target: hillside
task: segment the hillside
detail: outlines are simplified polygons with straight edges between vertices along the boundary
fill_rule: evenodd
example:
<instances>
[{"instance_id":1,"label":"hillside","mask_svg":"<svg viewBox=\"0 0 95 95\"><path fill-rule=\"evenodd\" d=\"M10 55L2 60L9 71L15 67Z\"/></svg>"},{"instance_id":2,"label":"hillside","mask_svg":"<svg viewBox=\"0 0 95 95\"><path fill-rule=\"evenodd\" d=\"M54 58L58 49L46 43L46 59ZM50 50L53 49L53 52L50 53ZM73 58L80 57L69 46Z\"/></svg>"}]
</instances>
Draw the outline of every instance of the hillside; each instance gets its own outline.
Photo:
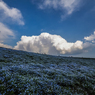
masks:
<instances>
[{"instance_id":1,"label":"hillside","mask_svg":"<svg viewBox=\"0 0 95 95\"><path fill-rule=\"evenodd\" d=\"M87 58L75 58L71 57L53 56L49 55L32 53L23 51L20 51L3 48L0 48L0 95L95 95L95 59Z\"/></svg>"}]
</instances>

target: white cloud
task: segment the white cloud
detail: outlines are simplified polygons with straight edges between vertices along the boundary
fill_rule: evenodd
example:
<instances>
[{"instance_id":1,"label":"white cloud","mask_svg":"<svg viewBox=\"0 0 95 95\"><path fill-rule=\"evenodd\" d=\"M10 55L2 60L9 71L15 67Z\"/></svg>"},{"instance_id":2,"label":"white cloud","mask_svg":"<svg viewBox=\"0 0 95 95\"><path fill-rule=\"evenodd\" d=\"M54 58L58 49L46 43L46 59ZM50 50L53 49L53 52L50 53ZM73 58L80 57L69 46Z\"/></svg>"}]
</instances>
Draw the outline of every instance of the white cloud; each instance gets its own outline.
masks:
<instances>
[{"instance_id":1,"label":"white cloud","mask_svg":"<svg viewBox=\"0 0 95 95\"><path fill-rule=\"evenodd\" d=\"M41 31L44 31L44 29L41 29Z\"/></svg>"},{"instance_id":2,"label":"white cloud","mask_svg":"<svg viewBox=\"0 0 95 95\"><path fill-rule=\"evenodd\" d=\"M2 1L4 0L0 0L0 21L4 21L8 19L12 19L11 20L16 22L21 25L24 25L23 18L21 13L20 10L19 10L16 8L11 8L4 2ZM0 22L0 47L11 48L13 48L11 46L7 45L4 44L5 41L7 41L7 39L15 38L15 33L14 35L13 30L9 29L7 26Z\"/></svg>"},{"instance_id":3,"label":"white cloud","mask_svg":"<svg viewBox=\"0 0 95 95\"><path fill-rule=\"evenodd\" d=\"M12 47L8 45L6 45L2 43L0 43L0 47L9 48L13 49L12 48Z\"/></svg>"},{"instance_id":4,"label":"white cloud","mask_svg":"<svg viewBox=\"0 0 95 95\"><path fill-rule=\"evenodd\" d=\"M15 36L12 30L7 27L7 26L2 23L0 23L0 41L2 41L8 38L12 38L10 37L14 38Z\"/></svg>"},{"instance_id":5,"label":"white cloud","mask_svg":"<svg viewBox=\"0 0 95 95\"><path fill-rule=\"evenodd\" d=\"M13 48L11 46L3 44L4 41L10 38L14 38L15 36L12 30L7 27L7 26L2 23L0 23L0 47L9 48Z\"/></svg>"},{"instance_id":6,"label":"white cloud","mask_svg":"<svg viewBox=\"0 0 95 95\"><path fill-rule=\"evenodd\" d=\"M95 40L95 32L94 30L94 34L91 35L87 37L84 37L85 40L95 42L92 40Z\"/></svg>"},{"instance_id":7,"label":"white cloud","mask_svg":"<svg viewBox=\"0 0 95 95\"><path fill-rule=\"evenodd\" d=\"M22 15L20 11L21 10L19 10L16 8L10 8L6 3L1 0L0 1L0 13L2 13L4 15L2 16L9 17L14 21L21 25L24 25L24 23L22 19L23 19Z\"/></svg>"},{"instance_id":8,"label":"white cloud","mask_svg":"<svg viewBox=\"0 0 95 95\"><path fill-rule=\"evenodd\" d=\"M86 43L81 42L83 41L76 41L75 43L67 42L65 39L58 35L52 35L48 33L42 33L38 36L23 36L21 37L21 41L17 42L17 45L13 48L16 49L22 50L26 51L42 53L51 54L76 54L84 52L86 52L86 50L90 47L92 47L92 44Z\"/></svg>"},{"instance_id":9,"label":"white cloud","mask_svg":"<svg viewBox=\"0 0 95 95\"><path fill-rule=\"evenodd\" d=\"M64 17L73 13L80 5L81 0L40 0L43 1L39 4L39 8L42 9L47 9L48 7L48 9L52 8L56 10L60 10L65 11L65 15L62 15L62 17Z\"/></svg>"}]
</instances>

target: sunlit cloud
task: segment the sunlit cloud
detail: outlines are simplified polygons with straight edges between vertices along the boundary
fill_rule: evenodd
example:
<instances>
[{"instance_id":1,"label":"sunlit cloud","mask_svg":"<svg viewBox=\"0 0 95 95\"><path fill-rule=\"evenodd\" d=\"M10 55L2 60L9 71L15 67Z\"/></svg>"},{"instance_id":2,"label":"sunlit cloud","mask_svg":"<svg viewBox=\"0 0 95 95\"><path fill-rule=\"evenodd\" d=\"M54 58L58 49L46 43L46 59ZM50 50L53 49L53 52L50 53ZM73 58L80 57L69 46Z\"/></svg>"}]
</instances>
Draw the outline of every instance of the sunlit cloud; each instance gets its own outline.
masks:
<instances>
[{"instance_id":1,"label":"sunlit cloud","mask_svg":"<svg viewBox=\"0 0 95 95\"><path fill-rule=\"evenodd\" d=\"M78 40L74 43L68 42L63 38L61 36L57 35L52 35L48 33L42 33L38 36L23 36L21 37L21 41L17 42L17 45L13 48L15 49L27 51L39 53L54 54L54 55L59 54L77 54L81 53L86 52L89 50L89 46L90 48L94 46L93 45L92 43L83 43L82 41Z\"/></svg>"},{"instance_id":2,"label":"sunlit cloud","mask_svg":"<svg viewBox=\"0 0 95 95\"><path fill-rule=\"evenodd\" d=\"M95 38L95 30L94 33L89 36L83 38L85 39L85 40L94 42Z\"/></svg>"}]
</instances>

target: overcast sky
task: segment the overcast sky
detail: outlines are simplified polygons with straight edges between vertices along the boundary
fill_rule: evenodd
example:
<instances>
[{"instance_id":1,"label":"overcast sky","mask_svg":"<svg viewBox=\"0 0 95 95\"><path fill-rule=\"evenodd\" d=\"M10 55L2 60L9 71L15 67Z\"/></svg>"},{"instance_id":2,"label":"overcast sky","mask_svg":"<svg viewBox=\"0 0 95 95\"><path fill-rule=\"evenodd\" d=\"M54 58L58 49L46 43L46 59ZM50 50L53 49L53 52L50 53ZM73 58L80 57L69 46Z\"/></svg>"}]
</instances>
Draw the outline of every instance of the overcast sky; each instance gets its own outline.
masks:
<instances>
[{"instance_id":1,"label":"overcast sky","mask_svg":"<svg viewBox=\"0 0 95 95\"><path fill-rule=\"evenodd\" d=\"M6 47L15 49L20 50L31 51L29 52L43 53L57 55L71 56L88 57L94 57L95 59L95 0L17 0L0 0L0 47Z\"/></svg>"}]
</instances>

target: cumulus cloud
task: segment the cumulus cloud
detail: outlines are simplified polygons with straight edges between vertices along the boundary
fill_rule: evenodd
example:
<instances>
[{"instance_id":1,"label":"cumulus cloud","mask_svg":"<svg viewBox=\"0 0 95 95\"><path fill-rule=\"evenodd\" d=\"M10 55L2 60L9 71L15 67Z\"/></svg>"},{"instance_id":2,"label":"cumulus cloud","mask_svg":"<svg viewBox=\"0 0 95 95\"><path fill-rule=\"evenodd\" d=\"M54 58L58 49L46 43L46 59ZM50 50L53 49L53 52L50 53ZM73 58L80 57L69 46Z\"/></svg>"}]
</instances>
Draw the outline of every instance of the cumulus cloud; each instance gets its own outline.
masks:
<instances>
[{"instance_id":1,"label":"cumulus cloud","mask_svg":"<svg viewBox=\"0 0 95 95\"><path fill-rule=\"evenodd\" d=\"M61 36L57 35L52 35L48 33L42 33L38 36L23 36L21 37L21 41L17 42L17 45L13 48L16 49L27 51L39 53L54 54L76 54L84 52L86 52L86 50L90 47L94 45L88 43L84 43L81 41L79 41L79 40L74 43L68 42L63 38Z\"/></svg>"},{"instance_id":2,"label":"cumulus cloud","mask_svg":"<svg viewBox=\"0 0 95 95\"><path fill-rule=\"evenodd\" d=\"M94 30L94 34L90 35L91 36L84 37L85 40L94 42L95 38L95 32Z\"/></svg>"},{"instance_id":3,"label":"cumulus cloud","mask_svg":"<svg viewBox=\"0 0 95 95\"><path fill-rule=\"evenodd\" d=\"M73 13L80 5L81 0L41 0L41 3L39 3L39 8L42 9L47 9L48 7L48 9L52 8L56 10L60 10L66 12L64 13L66 14L61 16L64 17Z\"/></svg>"},{"instance_id":4,"label":"cumulus cloud","mask_svg":"<svg viewBox=\"0 0 95 95\"><path fill-rule=\"evenodd\" d=\"M24 21L22 20L23 18L21 13L20 10L19 10L16 8L10 8L6 3L1 0L0 1L0 12L3 16L11 18L12 20L17 22L18 24L23 25L24 25Z\"/></svg>"},{"instance_id":5,"label":"cumulus cloud","mask_svg":"<svg viewBox=\"0 0 95 95\"><path fill-rule=\"evenodd\" d=\"M3 40L11 37L14 38L15 36L12 30L7 27L7 26L2 23L0 23L0 41L4 41Z\"/></svg>"}]
</instances>

